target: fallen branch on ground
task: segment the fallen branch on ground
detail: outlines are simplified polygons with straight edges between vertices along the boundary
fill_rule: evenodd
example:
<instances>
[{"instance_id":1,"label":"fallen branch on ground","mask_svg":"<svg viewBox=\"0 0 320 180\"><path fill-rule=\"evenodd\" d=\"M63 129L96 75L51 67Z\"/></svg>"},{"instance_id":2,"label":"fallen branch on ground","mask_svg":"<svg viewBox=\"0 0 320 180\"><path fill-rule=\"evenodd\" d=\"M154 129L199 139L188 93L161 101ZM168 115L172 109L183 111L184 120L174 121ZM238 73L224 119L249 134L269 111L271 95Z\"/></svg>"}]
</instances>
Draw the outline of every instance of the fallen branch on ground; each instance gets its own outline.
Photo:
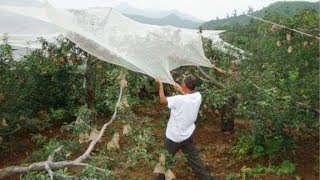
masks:
<instances>
[{"instance_id":1,"label":"fallen branch on ground","mask_svg":"<svg viewBox=\"0 0 320 180\"><path fill-rule=\"evenodd\" d=\"M97 143L99 142L102 137L104 133L106 128L115 120L117 114L117 110L121 100L123 92L123 88L127 87L126 86L126 81L123 76L123 78L120 82L120 91L118 99L116 104L114 113L110 121L104 124L100 131L99 130L99 135L93 140L91 142L86 151L82 155L75 159L71 161L63 161L55 162L53 161L54 157L54 154L60 151L61 151L62 147L60 147L53 151L53 152L48 158L46 161L38 162L33 163L27 166L13 166L1 169L0 170L0 179L3 179L16 174L20 173L24 173L30 171L46 171L49 173L50 179L53 179L54 174L52 170L64 168L69 167L84 167L89 166L97 170L102 171L106 171L106 170L96 167L90 165L86 163L82 163L89 158L90 154L94 148Z\"/></svg>"}]
</instances>

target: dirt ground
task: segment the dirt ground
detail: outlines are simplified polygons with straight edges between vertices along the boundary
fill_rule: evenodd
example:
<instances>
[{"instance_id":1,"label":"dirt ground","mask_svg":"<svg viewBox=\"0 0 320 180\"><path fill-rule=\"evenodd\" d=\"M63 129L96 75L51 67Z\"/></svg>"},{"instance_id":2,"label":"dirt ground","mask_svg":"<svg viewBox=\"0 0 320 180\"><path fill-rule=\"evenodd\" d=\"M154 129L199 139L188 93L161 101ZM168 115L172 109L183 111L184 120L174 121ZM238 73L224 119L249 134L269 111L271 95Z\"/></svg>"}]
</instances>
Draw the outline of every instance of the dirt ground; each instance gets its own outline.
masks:
<instances>
[{"instance_id":1,"label":"dirt ground","mask_svg":"<svg viewBox=\"0 0 320 180\"><path fill-rule=\"evenodd\" d=\"M202 159L211 173L215 175L219 179L225 179L228 174L233 173L238 173L243 166L252 167L258 163L267 166L269 163L277 165L283 161L276 158L270 162L266 158L262 158L254 160L241 161L237 160L230 154L230 150L236 142L237 133L244 131L250 126L247 120L240 119L236 119L235 124L235 133L231 134L225 134L220 131L219 126L219 121L217 116L213 114L206 114L198 119L197 126L194 136L194 141ZM294 176L263 176L255 179L295 179L295 175L307 180L319 180L319 137L317 133L312 135L305 135L301 136L300 144L297 150L288 153L288 159L295 164L297 169ZM22 135L17 141L10 144L7 152L0 154L0 168L12 165L18 165L22 162L25 162L31 152L35 150L35 145L30 139L30 135ZM158 148L162 146L164 140L165 126L158 126L160 121L166 121L168 114L164 113L159 113L161 107L157 106L150 107L146 106L142 107L136 107L132 110L140 117L151 117L152 136L155 136ZM154 179L155 176L149 168L143 167L139 169L129 169L124 172L120 172L120 179ZM172 171L178 179L196 179L186 160L177 161ZM55 124L50 131L45 134L49 137L60 137L64 138L66 136L61 134L60 129L61 124ZM117 129L123 125L121 121L117 121L111 125ZM120 147L126 146L127 140L120 140ZM98 147L107 142L109 138L105 137L100 143ZM8 179L19 179L19 176L15 176ZM180 151L177 155L179 157L184 157Z\"/></svg>"}]
</instances>

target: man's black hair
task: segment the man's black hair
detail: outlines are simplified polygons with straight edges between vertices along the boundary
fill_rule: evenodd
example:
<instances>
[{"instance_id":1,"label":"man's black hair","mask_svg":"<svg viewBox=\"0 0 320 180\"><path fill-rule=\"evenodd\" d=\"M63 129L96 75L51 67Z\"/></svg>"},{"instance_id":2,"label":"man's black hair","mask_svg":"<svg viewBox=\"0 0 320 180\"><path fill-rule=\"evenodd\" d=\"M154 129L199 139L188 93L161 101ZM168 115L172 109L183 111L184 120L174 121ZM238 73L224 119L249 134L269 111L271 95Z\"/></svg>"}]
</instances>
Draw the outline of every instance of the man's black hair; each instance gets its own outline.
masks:
<instances>
[{"instance_id":1,"label":"man's black hair","mask_svg":"<svg viewBox=\"0 0 320 180\"><path fill-rule=\"evenodd\" d=\"M192 75L188 75L185 79L184 81L186 85L186 87L190 89L191 90L195 90L196 85L197 81L196 77Z\"/></svg>"}]
</instances>

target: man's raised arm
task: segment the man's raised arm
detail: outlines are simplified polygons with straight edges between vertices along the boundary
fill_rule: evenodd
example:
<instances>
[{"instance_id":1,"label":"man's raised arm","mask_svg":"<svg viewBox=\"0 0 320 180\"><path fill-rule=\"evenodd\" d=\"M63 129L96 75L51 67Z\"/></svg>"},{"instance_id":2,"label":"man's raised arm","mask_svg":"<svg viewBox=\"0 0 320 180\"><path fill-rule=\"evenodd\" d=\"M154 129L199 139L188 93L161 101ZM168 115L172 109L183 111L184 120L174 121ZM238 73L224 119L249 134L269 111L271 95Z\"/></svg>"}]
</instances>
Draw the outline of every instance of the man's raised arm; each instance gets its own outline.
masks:
<instances>
[{"instance_id":1,"label":"man's raised arm","mask_svg":"<svg viewBox=\"0 0 320 180\"><path fill-rule=\"evenodd\" d=\"M165 105L167 105L168 104L167 99L164 93L163 84L161 80L157 78L156 81L156 82L159 86L159 92L160 104Z\"/></svg>"}]
</instances>

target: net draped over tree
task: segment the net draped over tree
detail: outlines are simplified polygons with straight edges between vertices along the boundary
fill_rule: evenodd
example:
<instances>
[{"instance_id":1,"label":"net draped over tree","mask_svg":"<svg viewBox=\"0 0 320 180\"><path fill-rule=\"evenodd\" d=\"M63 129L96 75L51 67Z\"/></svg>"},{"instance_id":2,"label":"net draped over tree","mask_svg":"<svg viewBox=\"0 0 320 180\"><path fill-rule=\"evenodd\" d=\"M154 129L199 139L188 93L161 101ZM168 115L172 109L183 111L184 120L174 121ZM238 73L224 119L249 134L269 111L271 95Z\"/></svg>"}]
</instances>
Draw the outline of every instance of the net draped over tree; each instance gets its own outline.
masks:
<instances>
[{"instance_id":1,"label":"net draped over tree","mask_svg":"<svg viewBox=\"0 0 320 180\"><path fill-rule=\"evenodd\" d=\"M44 5L48 17L52 23L62 28L65 36L84 50L98 58L104 61L121 66L134 71L146 74L154 78L158 77L164 82L174 84L170 71L182 66L190 65L199 66L205 66L210 67L211 63L205 56L203 51L201 35L194 30L181 29L169 26L160 26L148 25L135 22L117 12L111 8L94 8L83 10L66 10L54 8L47 0Z\"/></svg>"}]
</instances>

